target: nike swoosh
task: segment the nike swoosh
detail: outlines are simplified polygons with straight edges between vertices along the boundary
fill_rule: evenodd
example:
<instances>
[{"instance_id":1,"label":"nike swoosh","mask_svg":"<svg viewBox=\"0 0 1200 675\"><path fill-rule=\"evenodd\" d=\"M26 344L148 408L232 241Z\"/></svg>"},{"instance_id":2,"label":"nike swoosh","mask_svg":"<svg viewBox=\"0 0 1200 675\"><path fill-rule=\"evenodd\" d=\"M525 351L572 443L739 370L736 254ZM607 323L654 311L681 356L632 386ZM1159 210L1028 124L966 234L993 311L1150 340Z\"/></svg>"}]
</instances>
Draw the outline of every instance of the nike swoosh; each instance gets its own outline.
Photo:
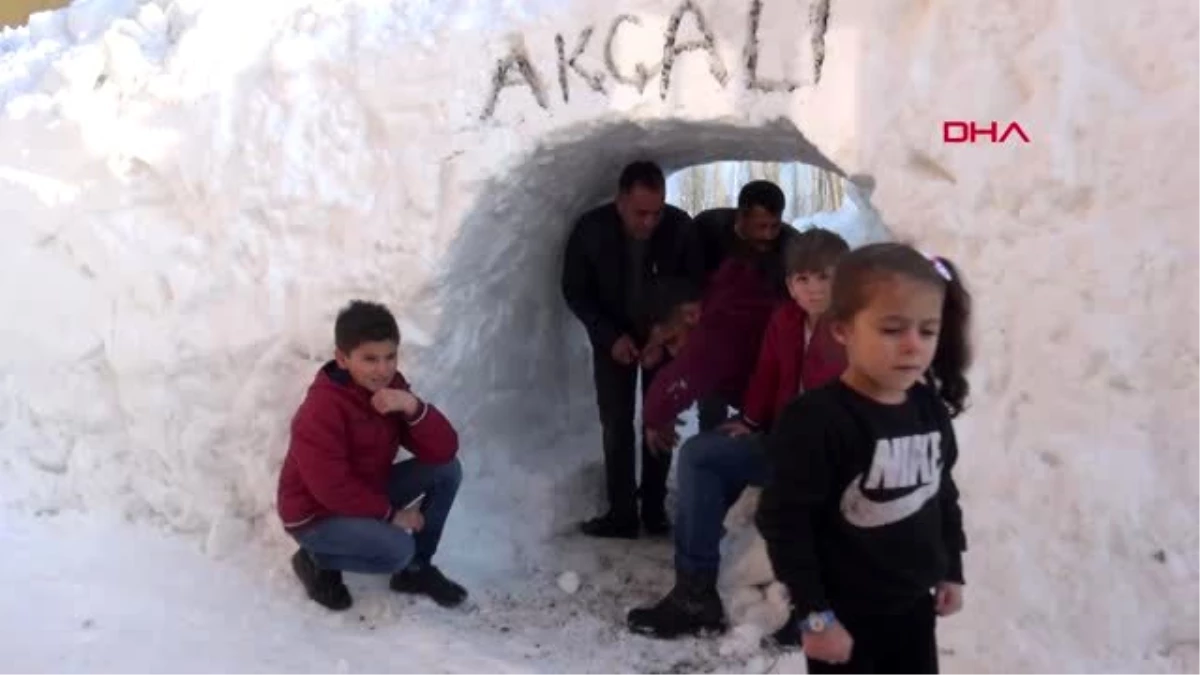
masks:
<instances>
[{"instance_id":1,"label":"nike swoosh","mask_svg":"<svg viewBox=\"0 0 1200 675\"><path fill-rule=\"evenodd\" d=\"M844 518L851 524L861 528L875 528L895 523L914 515L932 498L938 494L940 487L940 472L935 472L933 480L921 486L913 492L893 500L882 502L873 501L863 493L861 487L862 474L855 476L845 490L840 501L840 510Z\"/></svg>"}]
</instances>

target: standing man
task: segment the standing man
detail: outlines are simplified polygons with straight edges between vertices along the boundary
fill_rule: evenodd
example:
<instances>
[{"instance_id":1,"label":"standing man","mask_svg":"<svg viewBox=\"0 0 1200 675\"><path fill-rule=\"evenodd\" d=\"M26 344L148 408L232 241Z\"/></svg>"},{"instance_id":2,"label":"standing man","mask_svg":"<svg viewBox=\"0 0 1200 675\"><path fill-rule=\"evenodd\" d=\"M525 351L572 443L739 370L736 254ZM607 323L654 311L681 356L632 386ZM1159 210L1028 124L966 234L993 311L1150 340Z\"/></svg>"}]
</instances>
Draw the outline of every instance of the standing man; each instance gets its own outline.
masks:
<instances>
[{"instance_id":1,"label":"standing man","mask_svg":"<svg viewBox=\"0 0 1200 675\"><path fill-rule=\"evenodd\" d=\"M643 394L653 377L653 370L641 366L649 330L643 309L651 282L661 277L681 277L699 286L703 281L703 259L687 213L665 203L665 180L662 170L654 162L640 161L626 165L619 178L616 200L587 212L575 223L566 248L561 288L568 306L586 328L593 351L593 372L602 429L609 511L582 524L583 533L596 537L635 538L639 537L638 496L641 500L641 523L649 534L665 534L669 528L664 507L670 455L650 452L643 441L641 487L637 487L634 417L640 369Z\"/></svg>"}]
</instances>

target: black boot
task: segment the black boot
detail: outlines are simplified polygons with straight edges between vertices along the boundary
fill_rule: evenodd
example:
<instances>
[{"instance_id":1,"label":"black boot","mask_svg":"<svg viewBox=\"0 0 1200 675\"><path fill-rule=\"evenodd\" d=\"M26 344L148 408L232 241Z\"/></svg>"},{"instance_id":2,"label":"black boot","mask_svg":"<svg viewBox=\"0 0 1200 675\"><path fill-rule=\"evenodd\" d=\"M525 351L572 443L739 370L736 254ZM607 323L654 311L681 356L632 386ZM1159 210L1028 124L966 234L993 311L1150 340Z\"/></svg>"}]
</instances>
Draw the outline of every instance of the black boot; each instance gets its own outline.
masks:
<instances>
[{"instance_id":1,"label":"black boot","mask_svg":"<svg viewBox=\"0 0 1200 675\"><path fill-rule=\"evenodd\" d=\"M716 586L716 573L696 574L678 572L676 584L666 596L656 604L630 611L627 618L628 627L633 632L661 639L671 639L686 635L696 636L711 632L721 633L726 629L726 623L723 608Z\"/></svg>"},{"instance_id":2,"label":"black boot","mask_svg":"<svg viewBox=\"0 0 1200 675\"><path fill-rule=\"evenodd\" d=\"M625 515L611 510L608 513L584 522L581 526L581 530L584 534L595 537L606 538L638 539L640 531L640 525L636 514Z\"/></svg>"},{"instance_id":3,"label":"black boot","mask_svg":"<svg viewBox=\"0 0 1200 675\"><path fill-rule=\"evenodd\" d=\"M291 562L293 571L303 584L309 598L330 610L339 611L349 608L352 603L352 597L343 582L341 572L336 570L322 570L318 568L313 559L301 548L292 557Z\"/></svg>"},{"instance_id":4,"label":"black boot","mask_svg":"<svg viewBox=\"0 0 1200 675\"><path fill-rule=\"evenodd\" d=\"M643 528L648 535L659 537L666 535L670 532L670 526L663 503L660 499L659 501L643 502L641 512L641 520Z\"/></svg>"},{"instance_id":5,"label":"black boot","mask_svg":"<svg viewBox=\"0 0 1200 675\"><path fill-rule=\"evenodd\" d=\"M468 594L465 588L448 578L434 565L428 563L412 566L391 576L390 587L393 591L427 596L442 607L455 607L463 602Z\"/></svg>"}]
</instances>

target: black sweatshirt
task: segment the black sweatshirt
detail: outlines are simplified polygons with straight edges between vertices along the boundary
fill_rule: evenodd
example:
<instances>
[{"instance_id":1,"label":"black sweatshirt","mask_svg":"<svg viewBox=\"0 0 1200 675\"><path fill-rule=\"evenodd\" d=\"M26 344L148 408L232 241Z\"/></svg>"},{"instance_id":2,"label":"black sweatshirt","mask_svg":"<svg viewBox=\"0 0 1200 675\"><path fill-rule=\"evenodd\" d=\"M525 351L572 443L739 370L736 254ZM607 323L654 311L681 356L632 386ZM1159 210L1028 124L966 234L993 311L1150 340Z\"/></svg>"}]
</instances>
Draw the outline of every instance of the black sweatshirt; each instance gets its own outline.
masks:
<instances>
[{"instance_id":1,"label":"black sweatshirt","mask_svg":"<svg viewBox=\"0 0 1200 675\"><path fill-rule=\"evenodd\" d=\"M826 608L845 615L902 613L940 581L962 582L962 553L966 548L957 489L950 474L959 453L947 409L932 389L920 383L912 388L905 404L881 404L838 381L803 394L786 407L766 441L772 471L761 497L757 520L777 577L787 586L800 617Z\"/></svg>"}]
</instances>

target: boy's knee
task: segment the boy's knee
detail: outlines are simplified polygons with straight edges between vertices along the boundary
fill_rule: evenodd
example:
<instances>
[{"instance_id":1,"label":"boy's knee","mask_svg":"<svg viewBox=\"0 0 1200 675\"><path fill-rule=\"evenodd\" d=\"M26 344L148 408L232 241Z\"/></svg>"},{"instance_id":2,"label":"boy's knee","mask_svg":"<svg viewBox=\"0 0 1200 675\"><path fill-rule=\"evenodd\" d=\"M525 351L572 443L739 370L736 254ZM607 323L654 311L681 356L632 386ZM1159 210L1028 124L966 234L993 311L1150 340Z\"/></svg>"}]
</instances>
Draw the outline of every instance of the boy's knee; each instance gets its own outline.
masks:
<instances>
[{"instance_id":1,"label":"boy's knee","mask_svg":"<svg viewBox=\"0 0 1200 675\"><path fill-rule=\"evenodd\" d=\"M459 460L456 458L448 462L437 467L433 477L435 482L445 485L452 485L456 487L462 482L463 474L462 466Z\"/></svg>"},{"instance_id":2,"label":"boy's knee","mask_svg":"<svg viewBox=\"0 0 1200 675\"><path fill-rule=\"evenodd\" d=\"M686 441L680 451L678 462L691 468L697 467L707 462L715 451L719 452L721 444L725 443L725 437L714 434L699 434Z\"/></svg>"},{"instance_id":3,"label":"boy's knee","mask_svg":"<svg viewBox=\"0 0 1200 675\"><path fill-rule=\"evenodd\" d=\"M384 553L392 572L398 572L408 567L415 553L415 543L412 536L398 529L393 534L387 538L384 549Z\"/></svg>"}]
</instances>

